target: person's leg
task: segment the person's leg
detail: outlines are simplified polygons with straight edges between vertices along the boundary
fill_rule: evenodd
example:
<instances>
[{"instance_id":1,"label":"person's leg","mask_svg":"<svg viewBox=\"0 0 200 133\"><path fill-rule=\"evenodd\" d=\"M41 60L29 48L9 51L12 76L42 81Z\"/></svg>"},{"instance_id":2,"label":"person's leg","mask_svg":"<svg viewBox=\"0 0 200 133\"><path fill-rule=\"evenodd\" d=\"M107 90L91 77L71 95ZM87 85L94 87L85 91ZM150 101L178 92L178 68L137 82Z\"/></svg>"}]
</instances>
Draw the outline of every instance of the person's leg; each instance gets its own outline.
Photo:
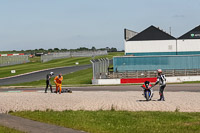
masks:
<instances>
[{"instance_id":1,"label":"person's leg","mask_svg":"<svg viewBox=\"0 0 200 133\"><path fill-rule=\"evenodd\" d=\"M47 90L49 85L49 81L47 80L46 79L46 84L45 93L47 93Z\"/></svg>"},{"instance_id":2,"label":"person's leg","mask_svg":"<svg viewBox=\"0 0 200 133\"><path fill-rule=\"evenodd\" d=\"M161 86L160 89L160 100L164 100L162 101L166 100L164 98L164 94L163 94L165 86Z\"/></svg>"},{"instance_id":3,"label":"person's leg","mask_svg":"<svg viewBox=\"0 0 200 133\"><path fill-rule=\"evenodd\" d=\"M163 87L162 85L162 100L164 101L165 100L164 95L164 90L166 86L165 84Z\"/></svg>"},{"instance_id":4,"label":"person's leg","mask_svg":"<svg viewBox=\"0 0 200 133\"><path fill-rule=\"evenodd\" d=\"M62 89L60 84L59 86L60 90L59 89L59 94L61 94Z\"/></svg>"},{"instance_id":5,"label":"person's leg","mask_svg":"<svg viewBox=\"0 0 200 133\"><path fill-rule=\"evenodd\" d=\"M157 99L160 101L162 98L162 88L161 85L159 91L160 99Z\"/></svg>"},{"instance_id":6,"label":"person's leg","mask_svg":"<svg viewBox=\"0 0 200 133\"><path fill-rule=\"evenodd\" d=\"M53 93L52 86L49 82L49 84L51 92L52 93Z\"/></svg>"},{"instance_id":7,"label":"person's leg","mask_svg":"<svg viewBox=\"0 0 200 133\"><path fill-rule=\"evenodd\" d=\"M56 83L56 94L58 91L58 85Z\"/></svg>"}]
</instances>

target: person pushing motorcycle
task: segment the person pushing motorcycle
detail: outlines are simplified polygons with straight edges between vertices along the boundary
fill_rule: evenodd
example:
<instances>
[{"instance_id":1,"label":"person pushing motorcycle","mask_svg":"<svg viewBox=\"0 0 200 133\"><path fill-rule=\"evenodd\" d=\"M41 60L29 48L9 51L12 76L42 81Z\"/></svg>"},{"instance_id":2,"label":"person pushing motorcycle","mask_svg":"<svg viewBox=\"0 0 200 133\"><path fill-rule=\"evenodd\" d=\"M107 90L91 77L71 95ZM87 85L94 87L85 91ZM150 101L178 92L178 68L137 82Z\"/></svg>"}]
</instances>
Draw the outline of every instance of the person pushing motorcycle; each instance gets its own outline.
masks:
<instances>
[{"instance_id":1,"label":"person pushing motorcycle","mask_svg":"<svg viewBox=\"0 0 200 133\"><path fill-rule=\"evenodd\" d=\"M157 71L158 73L157 80L153 86L153 87L159 83L160 85L159 93L160 97L161 98L157 100L159 101L165 101L164 94L163 95L164 91L164 90L166 86L166 79L164 74L163 74L161 69L158 69Z\"/></svg>"},{"instance_id":2,"label":"person pushing motorcycle","mask_svg":"<svg viewBox=\"0 0 200 133\"><path fill-rule=\"evenodd\" d=\"M56 85L56 94L58 91L58 87L59 89L59 93L60 95L62 90L61 86L62 88L62 83L63 77L61 73L59 75L54 78L54 82Z\"/></svg>"}]
</instances>

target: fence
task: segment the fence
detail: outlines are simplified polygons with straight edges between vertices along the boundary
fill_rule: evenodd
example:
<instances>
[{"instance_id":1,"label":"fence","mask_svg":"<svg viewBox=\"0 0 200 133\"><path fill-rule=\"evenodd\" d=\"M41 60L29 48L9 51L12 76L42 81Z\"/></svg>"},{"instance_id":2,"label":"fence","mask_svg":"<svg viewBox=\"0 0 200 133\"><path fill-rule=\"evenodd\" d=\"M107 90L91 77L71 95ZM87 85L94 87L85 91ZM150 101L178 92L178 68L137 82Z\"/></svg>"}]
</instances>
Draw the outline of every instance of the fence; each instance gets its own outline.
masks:
<instances>
[{"instance_id":1,"label":"fence","mask_svg":"<svg viewBox=\"0 0 200 133\"><path fill-rule=\"evenodd\" d=\"M116 72L122 72L138 70L149 70L147 71L159 69L167 70L171 70L176 69L174 70L196 69L200 69L200 55L174 55L176 56L171 55L169 56L129 56L115 57L113 58L114 70Z\"/></svg>"},{"instance_id":2,"label":"fence","mask_svg":"<svg viewBox=\"0 0 200 133\"><path fill-rule=\"evenodd\" d=\"M28 56L26 55L15 55L13 56L0 56L0 66L5 66L19 64L25 63L29 62Z\"/></svg>"},{"instance_id":3,"label":"fence","mask_svg":"<svg viewBox=\"0 0 200 133\"><path fill-rule=\"evenodd\" d=\"M118 79L129 78L144 78L157 77L157 71L155 70L153 71L134 71L118 72L108 72L107 78L111 79L115 79L120 78ZM166 76L167 77L184 76L199 76L200 74L200 69L180 69L178 70L163 70L163 72Z\"/></svg>"},{"instance_id":4,"label":"fence","mask_svg":"<svg viewBox=\"0 0 200 133\"><path fill-rule=\"evenodd\" d=\"M91 60L92 65L93 69L93 79L101 79L101 78L103 79L108 77L108 69L110 64L110 60L107 58L103 58L99 59Z\"/></svg>"},{"instance_id":5,"label":"fence","mask_svg":"<svg viewBox=\"0 0 200 133\"><path fill-rule=\"evenodd\" d=\"M47 62L51 60L56 59L67 58L71 57L70 54L70 52L67 52L63 53L55 53L46 55L42 55L41 58L42 63L43 62Z\"/></svg>"},{"instance_id":6,"label":"fence","mask_svg":"<svg viewBox=\"0 0 200 133\"><path fill-rule=\"evenodd\" d=\"M79 51L69 52L71 51L67 52L59 53L54 53L46 55L42 55L41 57L41 61L44 62L45 62L55 59L67 58L72 57L91 57L96 56L105 55L109 54L107 52L107 50L100 50L96 51Z\"/></svg>"}]
</instances>

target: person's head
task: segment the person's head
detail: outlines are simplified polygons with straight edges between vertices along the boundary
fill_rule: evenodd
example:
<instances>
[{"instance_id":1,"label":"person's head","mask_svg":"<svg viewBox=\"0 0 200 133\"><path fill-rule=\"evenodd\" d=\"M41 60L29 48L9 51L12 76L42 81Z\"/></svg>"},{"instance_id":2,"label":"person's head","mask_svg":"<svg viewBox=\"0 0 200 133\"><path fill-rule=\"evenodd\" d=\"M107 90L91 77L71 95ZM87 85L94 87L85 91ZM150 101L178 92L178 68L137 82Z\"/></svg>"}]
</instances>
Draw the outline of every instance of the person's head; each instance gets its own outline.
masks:
<instances>
[{"instance_id":1,"label":"person's head","mask_svg":"<svg viewBox=\"0 0 200 133\"><path fill-rule=\"evenodd\" d=\"M162 74L162 69L158 69L158 71L157 69L158 75Z\"/></svg>"},{"instance_id":2,"label":"person's head","mask_svg":"<svg viewBox=\"0 0 200 133\"><path fill-rule=\"evenodd\" d=\"M62 73L60 73L59 76L60 78L62 75Z\"/></svg>"},{"instance_id":3,"label":"person's head","mask_svg":"<svg viewBox=\"0 0 200 133\"><path fill-rule=\"evenodd\" d=\"M53 75L55 74L52 72L50 72L51 77Z\"/></svg>"},{"instance_id":4,"label":"person's head","mask_svg":"<svg viewBox=\"0 0 200 133\"><path fill-rule=\"evenodd\" d=\"M146 87L147 89L150 83L149 81L145 81L144 83Z\"/></svg>"}]
</instances>

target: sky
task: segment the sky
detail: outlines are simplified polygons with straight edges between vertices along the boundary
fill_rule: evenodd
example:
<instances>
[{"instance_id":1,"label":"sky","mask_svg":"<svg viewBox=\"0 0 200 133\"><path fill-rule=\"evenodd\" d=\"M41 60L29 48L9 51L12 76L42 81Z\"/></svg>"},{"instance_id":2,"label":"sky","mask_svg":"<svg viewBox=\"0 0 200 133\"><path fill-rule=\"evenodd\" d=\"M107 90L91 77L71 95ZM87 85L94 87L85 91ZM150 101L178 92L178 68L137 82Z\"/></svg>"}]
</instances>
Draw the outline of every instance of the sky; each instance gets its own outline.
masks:
<instances>
[{"instance_id":1,"label":"sky","mask_svg":"<svg viewBox=\"0 0 200 133\"><path fill-rule=\"evenodd\" d=\"M178 37L199 25L200 25L200 0L0 0L0 51L15 50L23 50L45 48L43 49L58 48L75 49L81 47L91 48L93 46L97 48L114 47L120 50L124 50L124 28L139 32L153 25L169 33L170 26L171 28L171 32L174 37Z\"/></svg>"}]
</instances>

